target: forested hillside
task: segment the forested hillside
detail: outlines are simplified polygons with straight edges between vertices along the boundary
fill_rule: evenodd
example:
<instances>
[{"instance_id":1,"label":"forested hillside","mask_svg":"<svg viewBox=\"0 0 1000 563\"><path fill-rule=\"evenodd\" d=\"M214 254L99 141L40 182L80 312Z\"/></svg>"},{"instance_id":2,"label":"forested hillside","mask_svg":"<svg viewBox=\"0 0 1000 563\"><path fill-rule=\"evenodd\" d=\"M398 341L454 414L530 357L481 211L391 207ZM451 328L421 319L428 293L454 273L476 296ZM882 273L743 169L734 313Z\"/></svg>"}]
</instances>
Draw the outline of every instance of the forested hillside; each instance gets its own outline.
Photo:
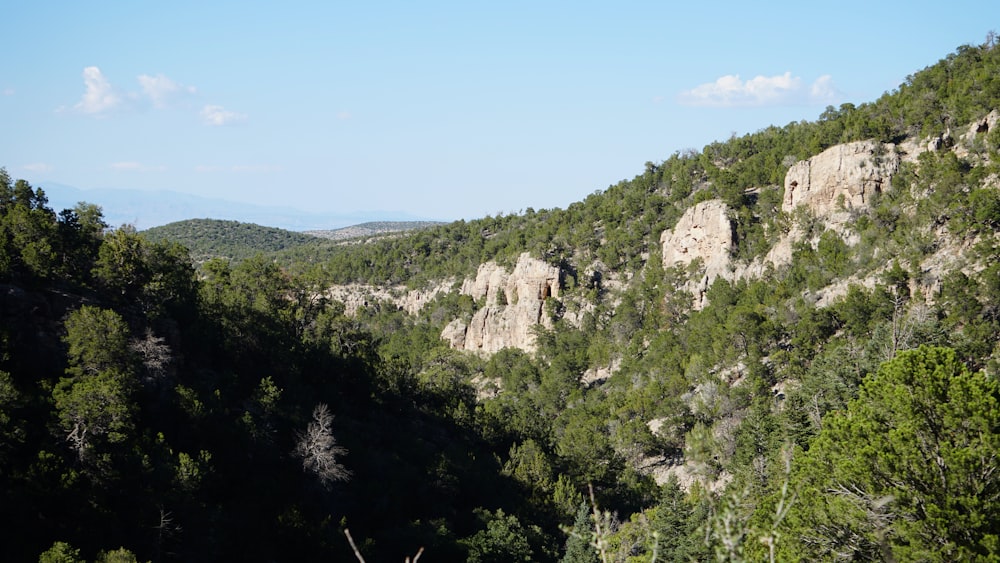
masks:
<instances>
[{"instance_id":1,"label":"forested hillside","mask_svg":"<svg viewBox=\"0 0 1000 563\"><path fill-rule=\"evenodd\" d=\"M156 242L168 240L184 244L197 264L213 258L224 258L237 261L262 253L273 252L319 242L316 237L306 234L241 222L210 219L190 219L144 230L143 235L150 240Z\"/></svg>"},{"instance_id":2,"label":"forested hillside","mask_svg":"<svg viewBox=\"0 0 1000 563\"><path fill-rule=\"evenodd\" d=\"M817 120L775 126L647 164L641 173L561 209L533 210L449 224L363 244L303 244L238 260L208 259L197 269L184 245L105 225L99 207L87 204L55 213L42 190L0 173L0 517L6 524L0 559L14 561L353 560L345 529L368 561L401 561L420 552L424 561L1000 560L1000 237L1000 52L991 41L961 48L872 103L827 108ZM509 329L520 318L533 318L528 334L496 350L470 344L474 331Z\"/></svg>"}]
</instances>

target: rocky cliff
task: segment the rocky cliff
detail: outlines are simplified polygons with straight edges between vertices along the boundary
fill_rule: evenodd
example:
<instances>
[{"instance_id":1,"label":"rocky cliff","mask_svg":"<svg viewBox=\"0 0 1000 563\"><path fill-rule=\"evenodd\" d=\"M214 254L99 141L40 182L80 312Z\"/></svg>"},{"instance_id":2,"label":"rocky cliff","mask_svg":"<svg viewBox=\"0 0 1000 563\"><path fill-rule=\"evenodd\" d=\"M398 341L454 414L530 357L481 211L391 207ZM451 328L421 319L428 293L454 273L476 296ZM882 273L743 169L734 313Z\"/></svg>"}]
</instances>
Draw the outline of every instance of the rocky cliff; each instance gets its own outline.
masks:
<instances>
[{"instance_id":1,"label":"rocky cliff","mask_svg":"<svg viewBox=\"0 0 1000 563\"><path fill-rule=\"evenodd\" d=\"M729 208L720 200L708 200L700 203L688 209L682 216L672 230L664 231L661 236L662 254L664 267L691 267L694 262L697 271L692 273L690 283L684 288L695 296L693 306L697 309L703 306L704 294L710 284L719 276L728 276L731 272L731 253L735 240L732 220L729 217Z\"/></svg>"},{"instance_id":2,"label":"rocky cliff","mask_svg":"<svg viewBox=\"0 0 1000 563\"><path fill-rule=\"evenodd\" d=\"M345 306L345 313L353 316L360 308L370 306L378 302L388 302L412 315L417 314L424 306L438 295L449 292L454 285L454 280L449 279L422 290L411 290L403 286L398 286L386 288L370 285L360 284L341 285L328 288L326 296L333 300L342 302Z\"/></svg>"},{"instance_id":3,"label":"rocky cliff","mask_svg":"<svg viewBox=\"0 0 1000 563\"><path fill-rule=\"evenodd\" d=\"M475 277L458 282L450 279L424 290L409 290L403 287L383 288L356 285L331 288L329 296L344 302L349 313L377 301L388 301L414 315L438 294L456 291L473 298L479 306L471 317L455 319L444 328L441 336L454 348L488 355L508 346L532 352L535 347L533 329L538 324L551 328L551 320L544 313L545 300L560 297L561 270L523 253L511 271L493 261L480 265ZM874 196L890 187L902 161L915 162L922 152L950 150L962 157L1000 122L1000 112L994 111L953 136L949 131L935 138L908 139L897 145L870 140L836 145L808 159L793 164L786 173L781 211L791 218L804 211L841 236L849 246L857 241L848 226L853 215L870 207ZM778 268L791 262L793 246L809 236L793 219L787 232L780 235L766 255L748 263L737 263L732 257L738 243L730 210L721 199L700 202L686 210L673 228L660 234L663 267L684 269L687 280L681 288L694 294L693 309L705 307L705 291L719 276L731 280L760 277L770 268ZM836 283L818 296L825 303L843 293ZM872 279L851 279L852 284L871 285ZM586 303L577 303L576 312L585 310ZM597 275L584 273L585 279Z\"/></svg>"},{"instance_id":4,"label":"rocky cliff","mask_svg":"<svg viewBox=\"0 0 1000 563\"><path fill-rule=\"evenodd\" d=\"M899 169L900 157L894 145L868 140L834 146L809 159L798 162L789 169L785 178L782 211L790 213L800 206L804 207L838 233L850 217L850 211L866 208L874 195L891 186L891 177Z\"/></svg>"},{"instance_id":5,"label":"rocky cliff","mask_svg":"<svg viewBox=\"0 0 1000 563\"><path fill-rule=\"evenodd\" d=\"M895 145L869 140L834 146L808 159L797 162L790 167L785 177L782 211L789 215L801 208L843 237L849 245L855 242L846 227L852 213L868 208L874 195L890 187L892 177L898 170L903 154ZM767 255L748 264L734 264L731 255L737 242L727 206L720 200L708 200L689 208L674 227L661 235L663 263L665 267L697 267L683 288L694 295L693 309L701 309L705 304L704 292L720 276L730 280L746 277L758 277L770 267L779 267L790 262L793 243L806 235L793 223L791 230L777 240ZM988 123L977 128L989 127Z\"/></svg>"},{"instance_id":6,"label":"rocky cliff","mask_svg":"<svg viewBox=\"0 0 1000 563\"><path fill-rule=\"evenodd\" d=\"M494 262L487 262L479 267L476 277L465 281L460 292L483 304L467 323L461 319L453 320L443 331L442 336L455 348L481 353L493 353L507 347L519 348L528 351L534 350L534 337L531 331L535 325L551 326L548 318L543 312L545 299L558 297L560 288L560 269L532 257L524 252L519 258L511 273Z\"/></svg>"}]
</instances>

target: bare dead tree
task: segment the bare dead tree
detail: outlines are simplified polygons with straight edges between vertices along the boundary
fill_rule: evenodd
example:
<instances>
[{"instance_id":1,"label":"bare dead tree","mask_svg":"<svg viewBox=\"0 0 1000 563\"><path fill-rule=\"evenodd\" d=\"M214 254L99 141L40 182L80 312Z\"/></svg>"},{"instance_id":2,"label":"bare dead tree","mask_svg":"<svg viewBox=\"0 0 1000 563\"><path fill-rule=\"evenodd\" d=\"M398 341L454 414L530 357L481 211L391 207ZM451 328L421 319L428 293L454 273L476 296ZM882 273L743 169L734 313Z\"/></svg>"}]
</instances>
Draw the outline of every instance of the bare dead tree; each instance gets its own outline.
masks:
<instances>
[{"instance_id":1,"label":"bare dead tree","mask_svg":"<svg viewBox=\"0 0 1000 563\"><path fill-rule=\"evenodd\" d=\"M348 529L344 528L344 533L356 557L360 563L367 563L353 539ZM410 558L409 556L405 557L404 563L417 563L425 548L420 547L414 557Z\"/></svg>"},{"instance_id":2,"label":"bare dead tree","mask_svg":"<svg viewBox=\"0 0 1000 563\"><path fill-rule=\"evenodd\" d=\"M173 372L173 353L164 338L156 336L151 329L147 329L144 337L140 339L133 339L130 343L130 348L138 357L141 361L145 371L145 383L159 383L166 379Z\"/></svg>"},{"instance_id":3,"label":"bare dead tree","mask_svg":"<svg viewBox=\"0 0 1000 563\"><path fill-rule=\"evenodd\" d=\"M174 535L183 531L181 526L174 523L173 513L167 510L161 505L159 508L159 523L154 528L157 532L157 537L154 554L155 553L154 560L160 560L162 553L162 548L165 541Z\"/></svg>"},{"instance_id":4,"label":"bare dead tree","mask_svg":"<svg viewBox=\"0 0 1000 563\"><path fill-rule=\"evenodd\" d=\"M303 470L313 473L317 476L324 487L329 487L333 482L349 480L351 472L338 462L339 457L347 454L346 448L338 445L332 431L332 422L334 418L326 404L320 402L313 410L312 421L308 425L306 431L299 433L294 454L303 459Z\"/></svg>"}]
</instances>

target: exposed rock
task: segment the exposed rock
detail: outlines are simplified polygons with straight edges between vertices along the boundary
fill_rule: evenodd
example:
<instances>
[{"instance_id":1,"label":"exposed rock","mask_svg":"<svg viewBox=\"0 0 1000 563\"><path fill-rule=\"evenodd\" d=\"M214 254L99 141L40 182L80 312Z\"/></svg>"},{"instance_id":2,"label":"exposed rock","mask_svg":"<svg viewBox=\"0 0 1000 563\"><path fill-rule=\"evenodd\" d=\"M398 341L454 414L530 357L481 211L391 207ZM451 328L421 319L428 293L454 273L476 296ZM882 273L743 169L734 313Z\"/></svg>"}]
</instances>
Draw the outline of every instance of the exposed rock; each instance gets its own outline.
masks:
<instances>
[{"instance_id":1,"label":"exposed rock","mask_svg":"<svg viewBox=\"0 0 1000 563\"><path fill-rule=\"evenodd\" d=\"M729 210L725 203L717 199L702 202L686 210L672 230L664 231L661 236L663 263L664 267L686 267L696 260L700 260L700 270L686 289L694 295L694 309L700 309L704 304L704 293L717 277L731 275L731 253L735 239L733 223L728 214Z\"/></svg>"},{"instance_id":2,"label":"exposed rock","mask_svg":"<svg viewBox=\"0 0 1000 563\"><path fill-rule=\"evenodd\" d=\"M666 267L689 264L696 259L702 259L706 272L716 277L728 269L730 252L733 245L733 225L728 215L728 207L720 200L708 200L700 203L688 209L679 220L672 231L666 231L660 236L663 247L663 262Z\"/></svg>"},{"instance_id":3,"label":"exposed rock","mask_svg":"<svg viewBox=\"0 0 1000 563\"><path fill-rule=\"evenodd\" d=\"M533 327L539 324L549 326L549 320L543 313L545 299L559 297L560 270L525 253L519 257L513 272L509 273L495 262L488 262L480 266L475 279L467 280L462 285L461 293L469 296L478 301L485 299L485 305L476 312L467 324L459 320L454 321L445 328L441 336L455 348L482 353L493 353L508 347L531 351L535 348Z\"/></svg>"},{"instance_id":4,"label":"exposed rock","mask_svg":"<svg viewBox=\"0 0 1000 563\"><path fill-rule=\"evenodd\" d=\"M851 286L856 286L871 290L877 285L878 278L875 274L862 277L852 276L848 278L837 280L816 292L813 298L815 300L814 305L817 309L825 308L842 299L846 296Z\"/></svg>"},{"instance_id":5,"label":"exposed rock","mask_svg":"<svg viewBox=\"0 0 1000 563\"><path fill-rule=\"evenodd\" d=\"M473 377L470 382L475 390L477 401L483 401L496 398L502 392L502 382L496 378L489 378L480 374Z\"/></svg>"},{"instance_id":6,"label":"exposed rock","mask_svg":"<svg viewBox=\"0 0 1000 563\"><path fill-rule=\"evenodd\" d=\"M987 115L977 121L972 123L963 138L967 140L975 137L980 134L984 134L988 133L994 129L1000 121L1000 113L998 110L994 109Z\"/></svg>"},{"instance_id":7,"label":"exposed rock","mask_svg":"<svg viewBox=\"0 0 1000 563\"><path fill-rule=\"evenodd\" d=\"M884 144L871 140L867 140L834 146L811 158L794 164L786 174L782 210L788 214L800 206L804 206L815 216L820 218L830 226L841 225L849 218L847 210L867 208L873 195L885 189L889 189L892 175L898 170L900 159L893 144Z\"/></svg>"},{"instance_id":8,"label":"exposed rock","mask_svg":"<svg viewBox=\"0 0 1000 563\"><path fill-rule=\"evenodd\" d=\"M950 129L939 136L931 138L926 145L927 151L934 152L945 149L951 148L954 144L954 139L952 138Z\"/></svg>"},{"instance_id":9,"label":"exposed rock","mask_svg":"<svg viewBox=\"0 0 1000 563\"><path fill-rule=\"evenodd\" d=\"M454 280L449 279L422 290L410 290L403 286L397 286L386 288L363 284L354 284L331 286L327 291L328 298L344 303L346 315L354 315L360 308L368 306L380 301L387 301L412 315L416 314L429 302L440 294L450 292L454 284Z\"/></svg>"},{"instance_id":10,"label":"exposed rock","mask_svg":"<svg viewBox=\"0 0 1000 563\"><path fill-rule=\"evenodd\" d=\"M701 487L712 492L718 492L724 489L733 479L733 475L724 471L714 477L702 467L681 457L652 456L641 458L636 465L636 469L640 472L651 476L657 484L661 486L668 482L672 476L676 479L680 488L686 492L690 492L696 483Z\"/></svg>"},{"instance_id":11,"label":"exposed rock","mask_svg":"<svg viewBox=\"0 0 1000 563\"><path fill-rule=\"evenodd\" d=\"M622 359L618 358L614 358L607 366L591 367L585 371L580 380L582 384L589 386L594 386L602 384L606 381L620 369Z\"/></svg>"},{"instance_id":12,"label":"exposed rock","mask_svg":"<svg viewBox=\"0 0 1000 563\"><path fill-rule=\"evenodd\" d=\"M862 141L832 147L810 159L793 164L786 176L782 211L790 213L802 205L832 229L844 236L850 245L853 241L845 227L853 211L869 207L872 195L888 188L893 174L898 170L900 159L895 146L874 141ZM688 209L672 230L663 232L661 238L664 267L687 267L699 259L701 268L691 276L691 281L683 288L694 295L693 309L701 309L705 304L704 294L717 277L735 279L745 277L760 277L770 268L785 265L791 261L793 243L806 234L796 227L779 239L766 256L749 264L733 265L731 258L735 237L727 206L720 200L708 200Z\"/></svg>"},{"instance_id":13,"label":"exposed rock","mask_svg":"<svg viewBox=\"0 0 1000 563\"><path fill-rule=\"evenodd\" d=\"M734 265L733 279L749 278L753 279L762 277L772 268L776 269L780 267L791 263L795 242L803 239L805 235L804 231L797 225L793 225L789 232L782 234L763 258L758 258L747 264Z\"/></svg>"},{"instance_id":14,"label":"exposed rock","mask_svg":"<svg viewBox=\"0 0 1000 563\"><path fill-rule=\"evenodd\" d=\"M970 124L964 133L959 136L959 140L952 149L955 154L960 158L966 158L970 156L970 153L977 139L983 137L995 128L1000 120L1000 112L994 110L985 116Z\"/></svg>"},{"instance_id":15,"label":"exposed rock","mask_svg":"<svg viewBox=\"0 0 1000 563\"><path fill-rule=\"evenodd\" d=\"M449 343L452 348L457 349L464 349L465 345L465 338L468 325L460 319L455 319L445 326L442 332L441 337Z\"/></svg>"}]
</instances>

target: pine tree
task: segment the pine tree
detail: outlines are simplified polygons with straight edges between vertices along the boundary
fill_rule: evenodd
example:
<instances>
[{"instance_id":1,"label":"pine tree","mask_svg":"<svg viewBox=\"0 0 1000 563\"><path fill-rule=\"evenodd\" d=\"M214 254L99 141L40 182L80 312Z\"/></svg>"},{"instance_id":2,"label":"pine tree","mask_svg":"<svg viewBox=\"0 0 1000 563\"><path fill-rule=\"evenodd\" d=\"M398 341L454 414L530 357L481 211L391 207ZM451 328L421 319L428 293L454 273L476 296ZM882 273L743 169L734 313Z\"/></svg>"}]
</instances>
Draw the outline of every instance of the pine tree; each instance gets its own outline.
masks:
<instances>
[{"instance_id":1,"label":"pine tree","mask_svg":"<svg viewBox=\"0 0 1000 563\"><path fill-rule=\"evenodd\" d=\"M587 502L582 502L579 507L574 524L566 543L566 551L561 563L599 563L598 554L593 545L595 532L594 531L592 511Z\"/></svg>"}]
</instances>

